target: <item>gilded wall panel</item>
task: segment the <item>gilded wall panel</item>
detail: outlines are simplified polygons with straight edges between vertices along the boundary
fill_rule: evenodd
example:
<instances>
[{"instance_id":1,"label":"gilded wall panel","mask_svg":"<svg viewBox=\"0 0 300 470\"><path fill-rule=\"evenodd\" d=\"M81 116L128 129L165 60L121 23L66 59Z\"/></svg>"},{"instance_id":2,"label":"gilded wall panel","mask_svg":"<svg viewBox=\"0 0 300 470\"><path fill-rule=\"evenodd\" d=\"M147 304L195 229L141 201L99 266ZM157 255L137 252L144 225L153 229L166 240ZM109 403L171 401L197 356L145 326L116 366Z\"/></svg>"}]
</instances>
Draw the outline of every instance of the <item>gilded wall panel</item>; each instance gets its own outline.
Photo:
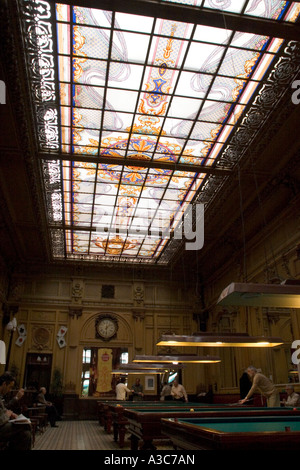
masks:
<instances>
[{"instance_id":1,"label":"gilded wall panel","mask_svg":"<svg viewBox=\"0 0 300 470\"><path fill-rule=\"evenodd\" d=\"M180 316L173 313L168 314L164 315L157 315L157 325L158 327L163 326L171 328L172 327L180 327L182 324L182 320Z\"/></svg>"},{"instance_id":2,"label":"gilded wall panel","mask_svg":"<svg viewBox=\"0 0 300 470\"><path fill-rule=\"evenodd\" d=\"M154 314L152 313L145 315L145 319L144 322L145 326L153 326L154 324Z\"/></svg>"},{"instance_id":3,"label":"gilded wall panel","mask_svg":"<svg viewBox=\"0 0 300 470\"><path fill-rule=\"evenodd\" d=\"M170 290L165 287L156 286L155 291L155 301L160 304L170 304L171 300L171 295ZM173 299L173 295L172 293L172 297Z\"/></svg>"},{"instance_id":4,"label":"gilded wall panel","mask_svg":"<svg viewBox=\"0 0 300 470\"><path fill-rule=\"evenodd\" d=\"M60 282L59 293L60 291L60 296L69 298L71 295L71 282Z\"/></svg>"},{"instance_id":5,"label":"gilded wall panel","mask_svg":"<svg viewBox=\"0 0 300 470\"><path fill-rule=\"evenodd\" d=\"M125 301L131 301L133 296L132 287L132 285L130 284L118 284L116 285L115 286L115 298L118 300L122 299Z\"/></svg>"},{"instance_id":6,"label":"gilded wall panel","mask_svg":"<svg viewBox=\"0 0 300 470\"><path fill-rule=\"evenodd\" d=\"M98 282L86 282L85 285L84 293L84 297L88 299L95 299L100 300L101 298L101 284Z\"/></svg>"},{"instance_id":7,"label":"gilded wall panel","mask_svg":"<svg viewBox=\"0 0 300 470\"><path fill-rule=\"evenodd\" d=\"M60 323L64 323L67 324L69 320L69 313L67 312L58 312L58 320Z\"/></svg>"},{"instance_id":8,"label":"gilded wall panel","mask_svg":"<svg viewBox=\"0 0 300 470\"><path fill-rule=\"evenodd\" d=\"M30 315L30 319L31 321L48 322L54 322L56 319L56 311L32 311Z\"/></svg>"},{"instance_id":9,"label":"gilded wall panel","mask_svg":"<svg viewBox=\"0 0 300 470\"><path fill-rule=\"evenodd\" d=\"M21 323L19 322L27 321L29 317L29 311L27 310L19 310L16 319L17 317L17 321L19 325Z\"/></svg>"},{"instance_id":10,"label":"gilded wall panel","mask_svg":"<svg viewBox=\"0 0 300 470\"><path fill-rule=\"evenodd\" d=\"M155 345L156 341L156 336L153 329L147 328L145 331L145 338L144 351L143 353L147 355L151 355L156 353L156 349Z\"/></svg>"},{"instance_id":11,"label":"gilded wall panel","mask_svg":"<svg viewBox=\"0 0 300 470\"><path fill-rule=\"evenodd\" d=\"M153 286L145 286L145 303L148 303L152 305L154 303L155 295L155 291Z\"/></svg>"},{"instance_id":12,"label":"gilded wall panel","mask_svg":"<svg viewBox=\"0 0 300 470\"><path fill-rule=\"evenodd\" d=\"M36 281L35 288L35 295L39 296L52 297L54 296L57 297L59 296L59 282L57 281L52 281L48 280L50 281Z\"/></svg>"}]
</instances>

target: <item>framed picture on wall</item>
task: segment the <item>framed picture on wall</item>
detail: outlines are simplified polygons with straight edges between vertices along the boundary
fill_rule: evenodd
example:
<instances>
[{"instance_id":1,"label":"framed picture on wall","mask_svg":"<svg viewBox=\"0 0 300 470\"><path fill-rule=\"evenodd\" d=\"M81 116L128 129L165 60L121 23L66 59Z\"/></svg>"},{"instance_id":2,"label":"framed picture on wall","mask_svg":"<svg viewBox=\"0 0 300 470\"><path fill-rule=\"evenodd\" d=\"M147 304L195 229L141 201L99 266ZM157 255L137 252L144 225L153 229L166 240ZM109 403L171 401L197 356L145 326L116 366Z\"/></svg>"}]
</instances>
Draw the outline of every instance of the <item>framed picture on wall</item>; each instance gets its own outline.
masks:
<instances>
[{"instance_id":1,"label":"framed picture on wall","mask_svg":"<svg viewBox=\"0 0 300 470\"><path fill-rule=\"evenodd\" d=\"M145 376L145 390L151 391L149 390L155 390L155 377L153 376Z\"/></svg>"}]
</instances>

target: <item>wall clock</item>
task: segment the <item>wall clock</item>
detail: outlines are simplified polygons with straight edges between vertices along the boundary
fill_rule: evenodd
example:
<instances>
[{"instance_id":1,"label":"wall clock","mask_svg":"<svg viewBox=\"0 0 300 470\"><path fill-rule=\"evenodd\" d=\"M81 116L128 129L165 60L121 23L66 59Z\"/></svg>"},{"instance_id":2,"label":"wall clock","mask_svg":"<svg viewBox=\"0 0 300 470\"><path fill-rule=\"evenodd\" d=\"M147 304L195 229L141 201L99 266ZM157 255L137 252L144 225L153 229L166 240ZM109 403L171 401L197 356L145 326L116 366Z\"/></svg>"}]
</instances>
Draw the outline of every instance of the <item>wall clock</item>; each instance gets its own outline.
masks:
<instances>
[{"instance_id":1,"label":"wall clock","mask_svg":"<svg viewBox=\"0 0 300 470\"><path fill-rule=\"evenodd\" d=\"M116 318L110 315L105 314L100 316L96 319L96 337L97 337L105 341L106 341L110 340L116 336L118 328L118 322Z\"/></svg>"}]
</instances>

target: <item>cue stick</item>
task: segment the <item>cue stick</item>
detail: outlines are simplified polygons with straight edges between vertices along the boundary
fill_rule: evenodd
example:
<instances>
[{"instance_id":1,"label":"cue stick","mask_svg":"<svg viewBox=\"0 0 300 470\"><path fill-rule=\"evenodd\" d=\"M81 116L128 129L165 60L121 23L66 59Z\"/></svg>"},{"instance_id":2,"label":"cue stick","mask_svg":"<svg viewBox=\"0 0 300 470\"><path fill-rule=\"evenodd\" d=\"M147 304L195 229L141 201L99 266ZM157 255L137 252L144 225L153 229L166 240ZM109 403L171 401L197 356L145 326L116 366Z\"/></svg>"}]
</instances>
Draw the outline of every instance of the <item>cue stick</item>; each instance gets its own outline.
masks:
<instances>
[{"instance_id":1,"label":"cue stick","mask_svg":"<svg viewBox=\"0 0 300 470\"><path fill-rule=\"evenodd\" d=\"M233 403L228 403L228 406L242 406L247 403L248 403L254 399L249 399L247 400L243 403L243 404L239 402Z\"/></svg>"}]
</instances>

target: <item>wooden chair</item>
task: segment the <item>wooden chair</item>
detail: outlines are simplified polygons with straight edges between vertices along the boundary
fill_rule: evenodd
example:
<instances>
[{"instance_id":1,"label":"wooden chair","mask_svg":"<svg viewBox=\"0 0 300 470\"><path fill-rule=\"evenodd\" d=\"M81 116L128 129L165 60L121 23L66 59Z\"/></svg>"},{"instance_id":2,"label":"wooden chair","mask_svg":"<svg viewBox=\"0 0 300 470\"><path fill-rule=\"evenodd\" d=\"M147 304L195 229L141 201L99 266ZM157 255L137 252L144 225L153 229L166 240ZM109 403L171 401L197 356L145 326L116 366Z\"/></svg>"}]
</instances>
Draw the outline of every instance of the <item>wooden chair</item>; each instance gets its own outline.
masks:
<instances>
[{"instance_id":1,"label":"wooden chair","mask_svg":"<svg viewBox=\"0 0 300 470\"><path fill-rule=\"evenodd\" d=\"M33 422L35 423L36 431L43 433L46 429L48 425L48 417L46 411L46 407L44 406L35 406L31 407L27 407L27 409L24 409L23 414L27 417Z\"/></svg>"}]
</instances>

